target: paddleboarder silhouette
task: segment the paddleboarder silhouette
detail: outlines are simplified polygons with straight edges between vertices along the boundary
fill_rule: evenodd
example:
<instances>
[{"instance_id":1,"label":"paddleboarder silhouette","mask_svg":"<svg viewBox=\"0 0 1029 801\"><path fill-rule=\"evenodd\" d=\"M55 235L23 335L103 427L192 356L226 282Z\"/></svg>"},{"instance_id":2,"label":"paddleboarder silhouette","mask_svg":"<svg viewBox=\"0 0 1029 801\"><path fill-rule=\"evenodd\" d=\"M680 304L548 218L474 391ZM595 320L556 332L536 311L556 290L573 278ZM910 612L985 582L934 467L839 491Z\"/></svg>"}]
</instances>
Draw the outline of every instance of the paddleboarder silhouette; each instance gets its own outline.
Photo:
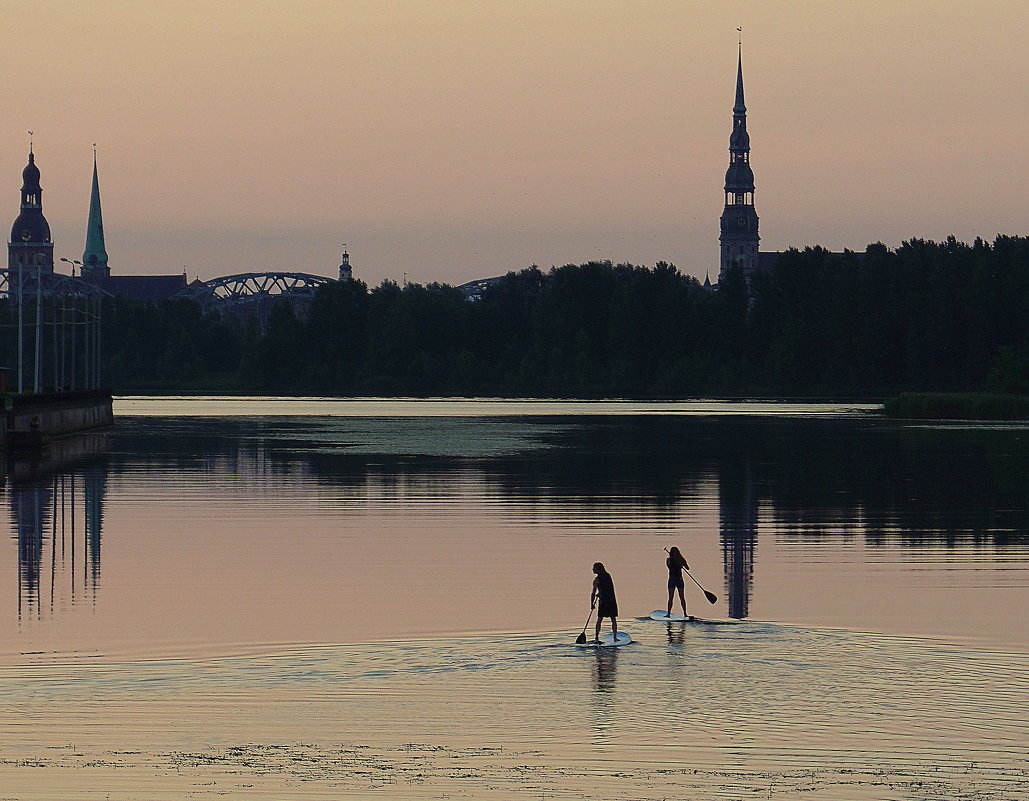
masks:
<instances>
[{"instance_id":1,"label":"paddleboarder silhouette","mask_svg":"<svg viewBox=\"0 0 1029 801\"><path fill-rule=\"evenodd\" d=\"M666 563L669 575L667 584L668 588L668 595L666 613L670 616L675 592L677 589L684 617L689 617L684 596L684 586L683 569L688 570L689 566L677 547L673 546L668 552Z\"/></svg>"},{"instance_id":2,"label":"paddleboarder silhouette","mask_svg":"<svg viewBox=\"0 0 1029 801\"><path fill-rule=\"evenodd\" d=\"M618 613L613 580L611 576L601 562L595 562L592 569L595 576L592 586L591 597L591 609L597 608L597 617L595 631L595 642L599 643L602 619L606 617L611 619L612 631L615 641L618 639L617 620Z\"/></svg>"}]
</instances>

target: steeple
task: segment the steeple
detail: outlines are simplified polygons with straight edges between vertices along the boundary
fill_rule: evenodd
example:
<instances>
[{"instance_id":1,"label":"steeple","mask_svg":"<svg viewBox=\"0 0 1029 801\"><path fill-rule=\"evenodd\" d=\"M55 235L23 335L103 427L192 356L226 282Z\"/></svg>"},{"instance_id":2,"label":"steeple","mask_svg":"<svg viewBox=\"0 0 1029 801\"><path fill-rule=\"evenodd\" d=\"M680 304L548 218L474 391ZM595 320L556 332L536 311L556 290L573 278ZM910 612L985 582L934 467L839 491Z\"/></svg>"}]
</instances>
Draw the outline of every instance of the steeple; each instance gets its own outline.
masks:
<instances>
[{"instance_id":1,"label":"steeple","mask_svg":"<svg viewBox=\"0 0 1029 801\"><path fill-rule=\"evenodd\" d=\"M85 247L82 259L82 278L96 277L105 278L111 276L105 244L97 169L96 152L94 148L93 170L89 212L86 234Z\"/></svg>"},{"instance_id":2,"label":"steeple","mask_svg":"<svg viewBox=\"0 0 1029 801\"><path fill-rule=\"evenodd\" d=\"M352 279L352 268L349 261L349 254L346 248L344 244L341 259L341 263L338 269L338 281L348 281Z\"/></svg>"},{"instance_id":3,"label":"steeple","mask_svg":"<svg viewBox=\"0 0 1029 801\"><path fill-rule=\"evenodd\" d=\"M746 110L742 66L742 44L738 51L738 60L735 104L733 108L733 125L729 142L730 160L725 179L725 204L720 223L721 258L720 263L720 280L728 268L735 264L740 264L748 276L756 268L758 257L758 219L754 205L754 176L749 162L750 142L746 126Z\"/></svg>"},{"instance_id":4,"label":"steeple","mask_svg":"<svg viewBox=\"0 0 1029 801\"><path fill-rule=\"evenodd\" d=\"M21 201L20 212L12 226L9 244L9 269L22 269L38 270L53 273L53 247L49 225L42 212L40 171L35 162L31 142L28 163L22 173Z\"/></svg>"},{"instance_id":5,"label":"steeple","mask_svg":"<svg viewBox=\"0 0 1029 801\"><path fill-rule=\"evenodd\" d=\"M742 70L742 48L740 43L738 50L738 67L737 76L736 99L734 107L734 114L741 114L745 116L746 110L744 99L744 88Z\"/></svg>"}]
</instances>

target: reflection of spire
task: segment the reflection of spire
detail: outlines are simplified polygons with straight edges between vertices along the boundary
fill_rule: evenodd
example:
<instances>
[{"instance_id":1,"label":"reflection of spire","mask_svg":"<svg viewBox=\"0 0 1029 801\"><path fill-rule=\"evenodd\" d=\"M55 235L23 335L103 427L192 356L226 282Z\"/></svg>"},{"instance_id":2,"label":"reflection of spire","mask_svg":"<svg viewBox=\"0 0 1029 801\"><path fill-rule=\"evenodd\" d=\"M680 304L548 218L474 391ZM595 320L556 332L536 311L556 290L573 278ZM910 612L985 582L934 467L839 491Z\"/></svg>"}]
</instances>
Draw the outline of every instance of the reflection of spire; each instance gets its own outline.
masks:
<instances>
[{"instance_id":1,"label":"reflection of spire","mask_svg":"<svg viewBox=\"0 0 1029 801\"><path fill-rule=\"evenodd\" d=\"M88 559L92 587L95 601L95 593L100 571L100 551L103 517L103 505L106 482L106 470L97 464L85 470L84 480L85 534L87 546L86 558Z\"/></svg>"},{"instance_id":2,"label":"reflection of spire","mask_svg":"<svg viewBox=\"0 0 1029 801\"><path fill-rule=\"evenodd\" d=\"M12 517L17 533L18 549L19 605L19 617L29 610L38 609L40 598L41 573L43 546L43 535L51 495L48 489L35 483L11 488L10 498Z\"/></svg>"},{"instance_id":3,"label":"reflection of spire","mask_svg":"<svg viewBox=\"0 0 1029 801\"><path fill-rule=\"evenodd\" d=\"M720 539L723 556L728 613L730 618L741 619L749 616L749 600L757 535L757 506L754 494L750 462L746 459L741 463L723 464L719 478Z\"/></svg>"},{"instance_id":4,"label":"reflection of spire","mask_svg":"<svg viewBox=\"0 0 1029 801\"><path fill-rule=\"evenodd\" d=\"M18 542L18 620L41 619L44 612L42 600L46 596L50 614L76 606L84 600L95 604L100 574L101 544L107 468L104 463L94 463L82 469L80 473L51 473L44 478L36 474L26 479L13 479L8 489L11 525Z\"/></svg>"}]
</instances>

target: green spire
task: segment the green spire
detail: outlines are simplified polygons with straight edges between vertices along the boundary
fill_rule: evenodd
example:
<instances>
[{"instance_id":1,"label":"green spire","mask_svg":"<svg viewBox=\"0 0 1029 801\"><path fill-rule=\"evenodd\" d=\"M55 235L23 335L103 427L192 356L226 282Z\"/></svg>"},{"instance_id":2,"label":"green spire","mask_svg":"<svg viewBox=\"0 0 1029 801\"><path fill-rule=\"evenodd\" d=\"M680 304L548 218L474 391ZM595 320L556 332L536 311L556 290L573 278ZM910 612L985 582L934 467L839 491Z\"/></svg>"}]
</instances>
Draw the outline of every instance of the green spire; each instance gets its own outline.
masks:
<instances>
[{"instance_id":1,"label":"green spire","mask_svg":"<svg viewBox=\"0 0 1029 801\"><path fill-rule=\"evenodd\" d=\"M105 244L97 170L96 153L94 148L94 159L91 194L85 246L82 259L83 266L82 271L84 276L109 277L110 272Z\"/></svg>"}]
</instances>

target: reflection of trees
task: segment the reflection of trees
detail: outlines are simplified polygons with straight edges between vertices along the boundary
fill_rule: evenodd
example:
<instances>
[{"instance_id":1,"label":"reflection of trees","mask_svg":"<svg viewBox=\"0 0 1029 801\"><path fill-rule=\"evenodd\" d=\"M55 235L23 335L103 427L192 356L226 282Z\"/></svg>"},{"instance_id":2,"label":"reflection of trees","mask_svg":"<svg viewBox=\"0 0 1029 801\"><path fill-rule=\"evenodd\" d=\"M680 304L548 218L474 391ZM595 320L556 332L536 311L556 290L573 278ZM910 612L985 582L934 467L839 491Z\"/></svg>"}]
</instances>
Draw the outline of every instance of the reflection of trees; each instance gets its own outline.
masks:
<instances>
[{"instance_id":1,"label":"reflection of trees","mask_svg":"<svg viewBox=\"0 0 1029 801\"><path fill-rule=\"evenodd\" d=\"M632 523L644 512L670 526L689 518L706 498L713 478L721 493L742 499L738 472L747 464L750 477L746 500L719 499L719 510L725 520L740 518L729 506L744 508L742 526L761 508L783 537L815 540L828 534L862 536L872 545L891 539L916 545L924 542L1004 545L1029 542L1029 438L1005 428L956 428L904 426L870 417L846 419L668 416L584 417L489 418L397 418L387 422L374 418L219 418L131 423L118 436L124 444L111 469L120 470L119 459L165 464L187 472L218 470L265 477L297 475L348 488L352 494L379 492L392 480L401 492L412 482L423 492L449 492L453 474L460 470L543 517L559 511L568 519L606 509ZM513 425L528 432L522 454L496 456L474 450L496 432L508 434ZM459 453L468 429L476 434L464 457L423 455L427 438L449 443Z\"/></svg>"},{"instance_id":2,"label":"reflection of trees","mask_svg":"<svg viewBox=\"0 0 1029 801\"><path fill-rule=\"evenodd\" d=\"M568 431L549 438L555 449L518 460L491 461L482 467L505 493L549 499L550 503L603 507L631 504L660 508L679 519L689 516L707 477L717 477L720 491L732 497L719 498L721 516L745 530L753 529L758 508L767 508L778 529L813 540L828 534L861 534L873 545L887 535L915 545L924 541L1005 545L1029 540L1029 439L998 428L954 429L902 427L873 418L835 419L753 417L627 417L600 421L579 417ZM744 491L740 472L745 469L750 477Z\"/></svg>"},{"instance_id":3,"label":"reflection of trees","mask_svg":"<svg viewBox=\"0 0 1029 801\"><path fill-rule=\"evenodd\" d=\"M475 504L498 495L505 509L514 501L531 520L594 521L603 514L617 532L657 522L670 529L711 510L715 485L729 616L747 616L759 512L780 539L817 542L826 535L862 537L871 547L897 544L1000 547L1029 544L1029 436L1008 427L915 427L869 417L848 419L668 416L354 419L305 417L154 419L121 421L110 437L117 446L101 460L111 442L71 441L45 463L8 462L7 500L18 545L19 602L29 611L62 602L62 591L76 603L92 597L98 587L107 474L156 466L185 475L227 474L247 480L236 482L268 495L287 493L285 479L346 488L330 497L355 499L360 513L379 499L415 497L445 500L450 493L470 492ZM475 448L511 438L514 430L527 445L497 455ZM444 455L425 455L422 447L435 441Z\"/></svg>"}]
</instances>

